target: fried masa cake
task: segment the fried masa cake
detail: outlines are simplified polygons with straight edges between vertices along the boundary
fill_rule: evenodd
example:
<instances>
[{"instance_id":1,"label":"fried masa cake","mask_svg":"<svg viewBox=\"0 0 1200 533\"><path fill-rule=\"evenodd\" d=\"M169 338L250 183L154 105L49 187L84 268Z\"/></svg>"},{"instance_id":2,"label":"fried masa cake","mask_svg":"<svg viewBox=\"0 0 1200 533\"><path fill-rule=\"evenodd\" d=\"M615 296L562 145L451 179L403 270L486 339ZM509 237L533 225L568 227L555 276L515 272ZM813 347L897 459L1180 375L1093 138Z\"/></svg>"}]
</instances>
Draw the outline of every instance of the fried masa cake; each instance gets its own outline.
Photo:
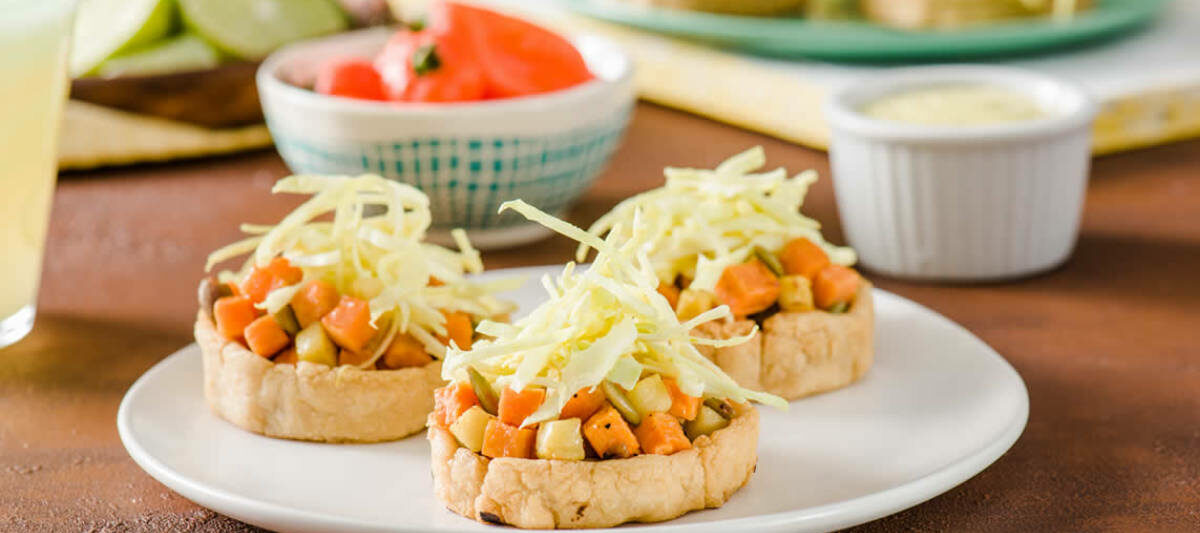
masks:
<instances>
[{"instance_id":1,"label":"fried masa cake","mask_svg":"<svg viewBox=\"0 0 1200 533\"><path fill-rule=\"evenodd\" d=\"M513 308L492 294L518 282L479 283L463 274L482 271L482 263L463 232L455 232L459 252L423 242L431 217L426 196L415 188L372 175L354 178L335 176L295 176L278 181L273 191L313 195L275 226L243 225L251 236L212 253L207 266L250 253L240 270L201 281L195 335L202 352L205 400L217 415L244 429L272 437L329 442L370 442L398 439L421 430L433 406L432 391L442 385L440 361L450 343L467 349L475 339L473 322L486 318L498 319Z\"/></svg>"},{"instance_id":2,"label":"fried masa cake","mask_svg":"<svg viewBox=\"0 0 1200 533\"><path fill-rule=\"evenodd\" d=\"M543 279L549 299L511 326L484 321L477 329L490 338L476 342L470 350L448 349L442 373L450 384L436 392L435 409L429 420L434 494L453 512L483 522L527 528L576 528L609 527L632 521L649 522L668 520L693 510L721 506L748 481L757 464L758 415L750 400L786 408L784 399L741 387L697 350L697 346L726 347L749 341L750 335L720 340L693 335L695 326L730 316L727 306L713 309L682 323L665 297L656 291L657 277L631 246L619 243L616 233L605 241L516 200L503 206L599 250L595 262L583 273L568 264L557 279Z\"/></svg>"},{"instance_id":3,"label":"fried masa cake","mask_svg":"<svg viewBox=\"0 0 1200 533\"><path fill-rule=\"evenodd\" d=\"M696 334L717 339L749 334L751 341L733 346L703 346L701 351L743 386L792 399L843 387L862 377L872 366L874 315L870 286L851 266L857 258L853 250L828 243L820 233L820 224L799 212L809 186L818 178L812 170L789 178L783 168L755 174L766 162L762 148L755 148L729 158L714 169L666 168L664 186L629 198L599 219L589 230L593 236L611 235L643 252L659 280L658 291L668 299L682 321L722 305L729 307L732 317L699 325ZM584 260L588 250L579 248L576 259Z\"/></svg>"}]
</instances>

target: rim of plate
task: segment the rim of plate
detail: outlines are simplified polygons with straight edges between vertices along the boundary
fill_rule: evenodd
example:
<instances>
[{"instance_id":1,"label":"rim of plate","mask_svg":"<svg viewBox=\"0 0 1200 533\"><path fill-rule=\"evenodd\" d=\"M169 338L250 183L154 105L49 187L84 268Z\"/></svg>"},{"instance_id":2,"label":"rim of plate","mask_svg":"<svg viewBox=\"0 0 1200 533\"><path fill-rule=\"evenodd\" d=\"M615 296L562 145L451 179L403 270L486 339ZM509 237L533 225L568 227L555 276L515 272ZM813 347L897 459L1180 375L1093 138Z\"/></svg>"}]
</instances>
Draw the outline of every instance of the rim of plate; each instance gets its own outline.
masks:
<instances>
[{"instance_id":1,"label":"rim of plate","mask_svg":"<svg viewBox=\"0 0 1200 533\"><path fill-rule=\"evenodd\" d=\"M912 31L891 28L863 21L815 21L802 17L767 17L713 13L605 0L559 0L571 10L600 19L668 34L720 41L724 44L774 56L809 56L848 60L876 60L893 61L897 59L995 56L1074 44L1117 34L1151 21L1169 3L1165 0L1098 0L1096 7L1077 15L1067 24L1042 19L1005 21L956 31Z\"/></svg>"},{"instance_id":2,"label":"rim of plate","mask_svg":"<svg viewBox=\"0 0 1200 533\"><path fill-rule=\"evenodd\" d=\"M988 443L945 466L897 487L834 503L797 510L746 517L685 524L658 523L648 524L629 524L620 527L630 530L649 529L668 532L708 531L712 528L752 527L757 531L792 531L798 528L844 528L887 516L916 505L946 492L979 473L1005 453L1023 433L1029 414L1028 390L1020 376L1006 359L963 326L916 302L882 289L874 288L875 294L914 306L943 325L948 325L958 333L967 335L985 354L1003 364L1022 391L1020 413ZM131 434L129 406L131 401L154 375L162 371L178 351L157 363L136 380L122 399L117 416L118 435L132 459L152 477L195 503L208 507L248 523L255 523L240 517L249 514L267 515L275 522L307 521L315 528L335 529L350 527L361 530L414 532L426 530L420 527L401 524L381 524L309 511L257 500L196 482L167 467L145 450ZM491 271L509 273L544 271L553 264ZM439 529L448 532L474 531L465 526ZM179 350L187 350L191 344Z\"/></svg>"}]
</instances>

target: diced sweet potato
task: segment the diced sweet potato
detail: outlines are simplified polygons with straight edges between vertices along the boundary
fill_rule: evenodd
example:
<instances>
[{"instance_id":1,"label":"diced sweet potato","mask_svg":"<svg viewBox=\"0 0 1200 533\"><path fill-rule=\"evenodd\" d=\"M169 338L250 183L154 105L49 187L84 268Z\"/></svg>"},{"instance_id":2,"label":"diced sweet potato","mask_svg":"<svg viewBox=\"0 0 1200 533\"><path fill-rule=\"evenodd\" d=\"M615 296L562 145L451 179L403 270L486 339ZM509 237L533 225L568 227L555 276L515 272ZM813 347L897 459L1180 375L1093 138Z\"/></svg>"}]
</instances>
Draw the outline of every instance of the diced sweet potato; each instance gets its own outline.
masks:
<instances>
[{"instance_id":1,"label":"diced sweet potato","mask_svg":"<svg viewBox=\"0 0 1200 533\"><path fill-rule=\"evenodd\" d=\"M262 302L270 290L271 286L273 280L269 271L263 269L253 268L241 286L242 290L253 302L258 303Z\"/></svg>"},{"instance_id":2,"label":"diced sweet potato","mask_svg":"<svg viewBox=\"0 0 1200 533\"><path fill-rule=\"evenodd\" d=\"M277 257L267 266L275 278L282 281L284 285L293 285L300 282L303 278L303 270L294 266L285 258L281 257Z\"/></svg>"},{"instance_id":3,"label":"diced sweet potato","mask_svg":"<svg viewBox=\"0 0 1200 533\"><path fill-rule=\"evenodd\" d=\"M384 354L380 359L380 366L387 369L394 369L424 366L432 361L432 357L427 352L423 344L407 333L400 333L395 338Z\"/></svg>"},{"instance_id":4,"label":"diced sweet potato","mask_svg":"<svg viewBox=\"0 0 1200 533\"><path fill-rule=\"evenodd\" d=\"M637 427L634 432L642 451L649 454L668 455L691 448L691 444L684 432L682 427L676 418L666 413L657 412L649 415Z\"/></svg>"},{"instance_id":5,"label":"diced sweet potato","mask_svg":"<svg viewBox=\"0 0 1200 533\"><path fill-rule=\"evenodd\" d=\"M370 359L371 354L363 352L354 352L344 348L339 351L338 358L338 366L346 365L358 367L360 366Z\"/></svg>"},{"instance_id":6,"label":"diced sweet potato","mask_svg":"<svg viewBox=\"0 0 1200 533\"><path fill-rule=\"evenodd\" d=\"M271 316L264 315L256 319L244 328L243 335L247 345L252 352L265 358L269 358L287 346L291 340L287 334Z\"/></svg>"},{"instance_id":7,"label":"diced sweet potato","mask_svg":"<svg viewBox=\"0 0 1200 533\"><path fill-rule=\"evenodd\" d=\"M626 458L637 454L640 450L637 438L619 412L610 405L606 405L588 419L583 428L584 435L592 449L602 458Z\"/></svg>"},{"instance_id":8,"label":"diced sweet potato","mask_svg":"<svg viewBox=\"0 0 1200 533\"><path fill-rule=\"evenodd\" d=\"M319 320L326 314L334 309L338 304L340 296L336 288L331 284L322 280L312 280L304 285L293 297L290 304L301 329Z\"/></svg>"},{"instance_id":9,"label":"diced sweet potato","mask_svg":"<svg viewBox=\"0 0 1200 533\"><path fill-rule=\"evenodd\" d=\"M434 411L434 422L442 427L449 427L460 415L471 407L480 404L470 384L463 382L453 382L434 391L435 406Z\"/></svg>"},{"instance_id":10,"label":"diced sweet potato","mask_svg":"<svg viewBox=\"0 0 1200 533\"><path fill-rule=\"evenodd\" d=\"M606 396L599 386L581 389L572 395L561 410L559 419L578 418L585 421L605 404Z\"/></svg>"},{"instance_id":11,"label":"diced sweet potato","mask_svg":"<svg viewBox=\"0 0 1200 533\"><path fill-rule=\"evenodd\" d=\"M751 261L726 267L715 288L715 293L719 301L729 306L732 313L736 316L747 316L767 309L777 300L780 290L779 280L760 260L752 259Z\"/></svg>"},{"instance_id":12,"label":"diced sweet potato","mask_svg":"<svg viewBox=\"0 0 1200 533\"><path fill-rule=\"evenodd\" d=\"M303 271L296 267L292 266L288 260L282 257L277 257L265 266L255 266L241 286L244 291L256 304L262 302L271 290L297 283L303 278Z\"/></svg>"},{"instance_id":13,"label":"diced sweet potato","mask_svg":"<svg viewBox=\"0 0 1200 533\"><path fill-rule=\"evenodd\" d=\"M369 305L367 301L344 294L335 308L321 318L321 323L330 337L339 347L358 352L362 350L377 332L376 328L371 324Z\"/></svg>"},{"instance_id":14,"label":"diced sweet potato","mask_svg":"<svg viewBox=\"0 0 1200 533\"><path fill-rule=\"evenodd\" d=\"M242 339L244 330L259 316L259 311L254 307L254 303L247 296L227 296L218 299L214 304L213 314L217 330L223 337L231 340Z\"/></svg>"},{"instance_id":15,"label":"diced sweet potato","mask_svg":"<svg viewBox=\"0 0 1200 533\"><path fill-rule=\"evenodd\" d=\"M445 319L445 326L449 335L442 337L438 337L441 342L448 345L452 340L459 349L466 350L471 349L474 330L470 316L466 313L459 311L441 311Z\"/></svg>"},{"instance_id":16,"label":"diced sweet potato","mask_svg":"<svg viewBox=\"0 0 1200 533\"><path fill-rule=\"evenodd\" d=\"M667 299L672 309L675 309L678 304L680 296L680 289L673 284L660 282L657 291Z\"/></svg>"},{"instance_id":17,"label":"diced sweet potato","mask_svg":"<svg viewBox=\"0 0 1200 533\"><path fill-rule=\"evenodd\" d=\"M536 430L532 428L520 428L514 425L507 424L499 420L493 419L488 421L484 434L484 438L480 453L488 457L495 458L501 457L534 458L536 439Z\"/></svg>"},{"instance_id":18,"label":"diced sweet potato","mask_svg":"<svg viewBox=\"0 0 1200 533\"><path fill-rule=\"evenodd\" d=\"M785 274L792 275L801 275L811 279L823 268L830 263L827 255L824 250L807 238L801 237L788 242L780 254L780 261L784 268Z\"/></svg>"},{"instance_id":19,"label":"diced sweet potato","mask_svg":"<svg viewBox=\"0 0 1200 533\"><path fill-rule=\"evenodd\" d=\"M538 387L527 387L519 392L507 387L501 392L498 407L498 418L507 424L518 426L530 415L538 409L545 399L546 393L545 389Z\"/></svg>"},{"instance_id":20,"label":"diced sweet potato","mask_svg":"<svg viewBox=\"0 0 1200 533\"><path fill-rule=\"evenodd\" d=\"M273 362L280 364L291 364L295 365L298 361L298 355L296 349L293 347L289 347L276 355L273 359Z\"/></svg>"},{"instance_id":21,"label":"diced sweet potato","mask_svg":"<svg viewBox=\"0 0 1200 533\"><path fill-rule=\"evenodd\" d=\"M813 292L814 302L818 308L828 310L840 303L851 304L858 289L859 279L858 273L851 268L831 264L822 269L817 275L813 283Z\"/></svg>"},{"instance_id":22,"label":"diced sweet potato","mask_svg":"<svg viewBox=\"0 0 1200 533\"><path fill-rule=\"evenodd\" d=\"M674 379L670 378L664 378L663 382L667 389L672 400L672 403L668 413L683 420L691 420L695 418L701 404L701 398L687 395L683 393Z\"/></svg>"}]
</instances>

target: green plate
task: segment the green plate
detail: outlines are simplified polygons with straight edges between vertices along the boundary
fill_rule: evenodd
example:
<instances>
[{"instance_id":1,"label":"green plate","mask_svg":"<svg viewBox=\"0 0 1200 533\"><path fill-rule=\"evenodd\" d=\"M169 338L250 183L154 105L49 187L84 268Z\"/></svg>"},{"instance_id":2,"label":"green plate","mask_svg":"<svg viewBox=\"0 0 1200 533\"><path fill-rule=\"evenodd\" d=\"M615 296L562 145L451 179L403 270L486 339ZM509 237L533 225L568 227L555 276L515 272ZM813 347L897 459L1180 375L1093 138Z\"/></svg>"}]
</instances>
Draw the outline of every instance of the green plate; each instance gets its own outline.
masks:
<instances>
[{"instance_id":1,"label":"green plate","mask_svg":"<svg viewBox=\"0 0 1200 533\"><path fill-rule=\"evenodd\" d=\"M896 30L865 22L817 21L786 17L772 18L725 15L643 6L620 0L561 0L570 9L596 18L658 32L694 39L758 54L782 57L808 57L843 60L871 61L944 60L1023 54L1099 41L1134 29L1152 20L1165 4L1165 0L1098 0L1096 7L1077 15L1069 22L1061 23L1045 18L1004 22L964 30L946 31L910 31Z\"/></svg>"}]
</instances>

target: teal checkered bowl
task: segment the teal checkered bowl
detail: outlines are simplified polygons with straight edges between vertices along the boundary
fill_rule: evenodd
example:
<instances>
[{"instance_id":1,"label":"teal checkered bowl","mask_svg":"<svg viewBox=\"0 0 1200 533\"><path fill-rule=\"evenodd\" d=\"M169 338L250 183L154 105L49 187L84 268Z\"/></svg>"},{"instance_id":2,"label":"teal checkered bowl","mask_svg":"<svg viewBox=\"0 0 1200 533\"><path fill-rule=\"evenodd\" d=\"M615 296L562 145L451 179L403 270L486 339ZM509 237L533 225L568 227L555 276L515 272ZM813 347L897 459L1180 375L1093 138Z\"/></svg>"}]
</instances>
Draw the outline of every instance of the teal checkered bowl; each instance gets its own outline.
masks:
<instances>
[{"instance_id":1,"label":"teal checkered bowl","mask_svg":"<svg viewBox=\"0 0 1200 533\"><path fill-rule=\"evenodd\" d=\"M542 238L548 232L514 213L496 214L503 201L520 198L550 213L563 214L601 172L620 141L635 101L630 60L612 43L595 36L581 36L573 39L596 79L562 91L513 99L443 104L385 103L326 96L301 88L311 86L320 65L331 58L351 56L372 57L392 33L388 29L370 29L291 45L270 56L259 69L257 81L266 120L279 152L293 172L346 175L373 173L416 186L429 196L434 219L431 235L434 239L454 228L466 228L476 246L488 248L510 246Z\"/></svg>"}]
</instances>

